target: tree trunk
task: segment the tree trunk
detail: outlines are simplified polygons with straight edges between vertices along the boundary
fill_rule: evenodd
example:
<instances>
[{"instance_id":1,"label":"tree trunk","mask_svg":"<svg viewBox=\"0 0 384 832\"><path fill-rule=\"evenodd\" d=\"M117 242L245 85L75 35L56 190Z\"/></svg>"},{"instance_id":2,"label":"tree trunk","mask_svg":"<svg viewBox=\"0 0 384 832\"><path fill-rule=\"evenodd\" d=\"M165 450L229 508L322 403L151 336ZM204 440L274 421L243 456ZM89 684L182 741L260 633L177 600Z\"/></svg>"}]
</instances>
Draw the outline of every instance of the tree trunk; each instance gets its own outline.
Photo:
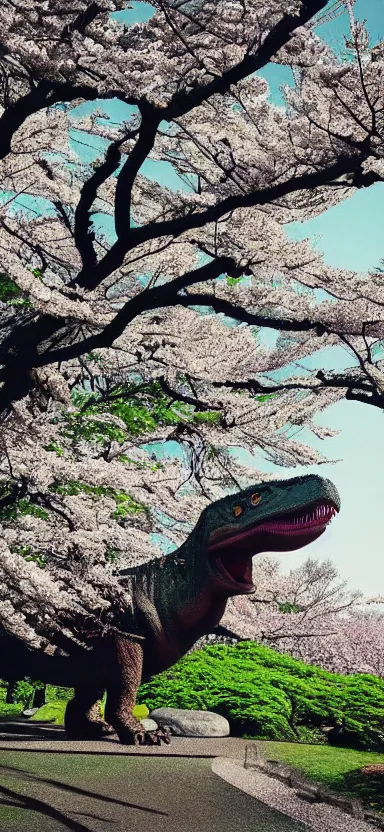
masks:
<instances>
[{"instance_id":1,"label":"tree trunk","mask_svg":"<svg viewBox=\"0 0 384 832\"><path fill-rule=\"evenodd\" d=\"M7 689L6 698L5 700L6 704L14 704L15 700L14 699L14 694L17 683L17 682L18 681L13 679L8 681Z\"/></svg>"},{"instance_id":2,"label":"tree trunk","mask_svg":"<svg viewBox=\"0 0 384 832\"><path fill-rule=\"evenodd\" d=\"M31 708L39 708L44 705L45 705L46 685L43 686L43 687L35 689Z\"/></svg>"}]
</instances>

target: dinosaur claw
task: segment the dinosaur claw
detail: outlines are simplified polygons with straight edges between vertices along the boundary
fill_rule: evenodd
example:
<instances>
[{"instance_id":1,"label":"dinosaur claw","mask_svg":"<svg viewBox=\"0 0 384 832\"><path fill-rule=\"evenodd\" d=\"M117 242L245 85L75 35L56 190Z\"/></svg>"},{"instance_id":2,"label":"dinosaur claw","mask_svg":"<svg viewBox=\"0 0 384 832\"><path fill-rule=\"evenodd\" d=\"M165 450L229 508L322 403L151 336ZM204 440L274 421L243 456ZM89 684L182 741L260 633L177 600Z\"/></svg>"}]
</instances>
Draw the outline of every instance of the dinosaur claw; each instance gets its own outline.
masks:
<instances>
[{"instance_id":1,"label":"dinosaur claw","mask_svg":"<svg viewBox=\"0 0 384 832\"><path fill-rule=\"evenodd\" d=\"M169 729L160 728L155 731L151 731L135 732L133 736L134 744L142 746L146 745L155 746L153 745L160 746L162 742L169 744L171 739Z\"/></svg>"}]
</instances>

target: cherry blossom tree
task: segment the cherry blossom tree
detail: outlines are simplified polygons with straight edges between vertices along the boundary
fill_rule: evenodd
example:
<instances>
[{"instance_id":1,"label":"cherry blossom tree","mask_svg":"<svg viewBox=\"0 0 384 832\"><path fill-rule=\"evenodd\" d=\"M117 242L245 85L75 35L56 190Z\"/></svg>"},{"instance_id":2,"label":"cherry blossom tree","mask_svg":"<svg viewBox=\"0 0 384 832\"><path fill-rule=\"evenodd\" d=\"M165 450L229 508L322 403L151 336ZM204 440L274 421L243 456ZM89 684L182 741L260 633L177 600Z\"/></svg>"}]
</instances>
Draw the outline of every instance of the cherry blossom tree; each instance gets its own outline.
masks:
<instances>
[{"instance_id":1,"label":"cherry blossom tree","mask_svg":"<svg viewBox=\"0 0 384 832\"><path fill-rule=\"evenodd\" d=\"M314 450L287 437L287 426L308 426L322 438L330 433L312 423L315 414L343 396L384 406L383 362L373 360L384 331L382 272L367 276L327 267L308 241L290 242L283 227L289 222L313 217L355 192L383 180L383 44L370 51L364 26L354 20L352 2L345 2L351 29L347 59L339 58L315 34L315 23L327 5L326 0L201 1L152 0L153 15L146 24L124 25L120 14L128 5L117 0L54 2L49 0L6 0L1 4L0 243L3 273L0 277L0 409L1 413L0 516L2 539L0 616L4 626L36 647L53 644L57 630L75 640L80 638L71 623L78 614L107 625L131 602L119 579L119 568L160 554L159 536L179 546L207 502L260 476L238 463L233 448L259 449L282 466L322 461ZM267 375L323 347L345 346L351 355L351 370L272 383ZM285 91L286 107L278 108L269 102L267 83L256 73L271 61L291 67L294 86ZM170 164L184 186L174 190L145 174L147 163ZM98 159L91 161L75 152L74 130L85 146L97 146ZM159 461L157 447L171 440L178 451ZM264 346L263 329L279 332L275 348ZM111 114L119 101L118 121Z\"/></svg>"},{"instance_id":2,"label":"cherry blossom tree","mask_svg":"<svg viewBox=\"0 0 384 832\"><path fill-rule=\"evenodd\" d=\"M254 566L255 592L250 596L230 599L218 636L219 639L253 639L300 659L307 663L317 665L332 672L345 674L366 673L384 677L384 615L381 597L367 599L359 591L349 591L346 581L341 581L336 568L330 561L320 562L310 559L287 574L282 574L279 561L269 556L256 560Z\"/></svg>"}]
</instances>

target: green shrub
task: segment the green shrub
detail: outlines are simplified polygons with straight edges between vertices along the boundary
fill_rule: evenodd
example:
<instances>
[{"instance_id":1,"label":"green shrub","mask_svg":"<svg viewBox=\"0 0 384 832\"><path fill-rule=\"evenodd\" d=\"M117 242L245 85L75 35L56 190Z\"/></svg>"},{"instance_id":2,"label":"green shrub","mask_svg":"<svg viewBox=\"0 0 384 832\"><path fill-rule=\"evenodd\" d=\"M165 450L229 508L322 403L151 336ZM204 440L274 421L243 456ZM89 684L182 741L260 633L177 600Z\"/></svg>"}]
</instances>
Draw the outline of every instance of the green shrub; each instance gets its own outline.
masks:
<instances>
[{"instance_id":1,"label":"green shrub","mask_svg":"<svg viewBox=\"0 0 384 832\"><path fill-rule=\"evenodd\" d=\"M140 705L135 705L132 711L133 716L137 719L140 720L148 717L149 713L149 711L148 707L144 704L138 704Z\"/></svg>"},{"instance_id":2,"label":"green shrub","mask_svg":"<svg viewBox=\"0 0 384 832\"><path fill-rule=\"evenodd\" d=\"M23 703L8 704L0 700L0 719L5 719L10 718L17 715L21 713L24 707Z\"/></svg>"},{"instance_id":3,"label":"green shrub","mask_svg":"<svg viewBox=\"0 0 384 832\"><path fill-rule=\"evenodd\" d=\"M384 751L384 681L369 675L342 676L330 673L254 643L244 641L235 645L215 644L187 655L173 667L141 686L137 702L145 701L150 710L161 706L212 710L228 718L233 736L247 736L268 740L318 743L322 741L324 727L333 728L327 735L330 742L365 750Z\"/></svg>"},{"instance_id":4,"label":"green shrub","mask_svg":"<svg viewBox=\"0 0 384 832\"><path fill-rule=\"evenodd\" d=\"M46 687L46 703L55 702L58 700L62 700L66 703L73 698L74 694L74 689L72 688L62 687L50 685L48 684Z\"/></svg>"}]
</instances>

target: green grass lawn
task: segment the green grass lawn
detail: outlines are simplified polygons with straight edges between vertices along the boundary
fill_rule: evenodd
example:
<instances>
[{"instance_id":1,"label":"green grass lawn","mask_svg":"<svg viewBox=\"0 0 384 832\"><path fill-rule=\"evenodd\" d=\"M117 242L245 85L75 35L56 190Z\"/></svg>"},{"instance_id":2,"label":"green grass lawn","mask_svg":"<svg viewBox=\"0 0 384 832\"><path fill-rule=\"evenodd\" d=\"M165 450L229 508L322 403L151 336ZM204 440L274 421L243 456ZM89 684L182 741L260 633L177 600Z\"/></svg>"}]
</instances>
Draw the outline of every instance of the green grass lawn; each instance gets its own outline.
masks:
<instances>
[{"instance_id":1,"label":"green grass lawn","mask_svg":"<svg viewBox=\"0 0 384 832\"><path fill-rule=\"evenodd\" d=\"M345 793L349 796L361 799L366 807L376 811L384 812L384 795L382 775L376 777L363 775L360 770L363 766L373 763L384 763L384 754L360 751L323 745L308 745L292 743L261 742L267 759L276 759L291 765L302 771L311 779L325 783L332 791Z\"/></svg>"}]
</instances>

